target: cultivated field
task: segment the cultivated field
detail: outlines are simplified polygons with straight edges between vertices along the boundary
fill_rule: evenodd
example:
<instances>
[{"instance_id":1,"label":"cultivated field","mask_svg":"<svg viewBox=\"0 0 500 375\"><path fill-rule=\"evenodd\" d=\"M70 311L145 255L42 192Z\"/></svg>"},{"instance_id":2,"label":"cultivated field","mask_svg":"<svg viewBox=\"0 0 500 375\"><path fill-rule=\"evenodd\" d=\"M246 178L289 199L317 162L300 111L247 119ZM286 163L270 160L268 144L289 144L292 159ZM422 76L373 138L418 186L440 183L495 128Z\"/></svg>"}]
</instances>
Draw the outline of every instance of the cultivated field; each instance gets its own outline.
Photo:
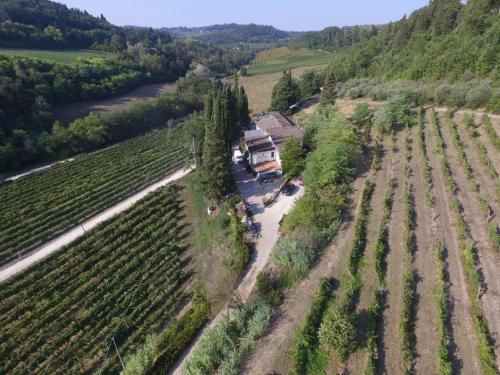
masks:
<instances>
[{"instance_id":1,"label":"cultivated field","mask_svg":"<svg viewBox=\"0 0 500 375\"><path fill-rule=\"evenodd\" d=\"M114 57L111 53L99 51L87 50L47 50L25 49L12 49L0 48L0 54L11 56L18 56L35 58L55 61L69 64L75 62L79 58L90 58L95 57L110 58Z\"/></svg>"},{"instance_id":2,"label":"cultivated field","mask_svg":"<svg viewBox=\"0 0 500 375\"><path fill-rule=\"evenodd\" d=\"M259 113L265 111L269 108L271 102L272 90L277 81L279 80L282 75L282 71L279 72L245 77L241 76L239 77L240 85L244 87L248 97L249 103L249 108L252 113ZM309 69L320 69L324 68L324 64L319 66L304 67L292 69L292 74L296 79L305 71Z\"/></svg>"},{"instance_id":3,"label":"cultivated field","mask_svg":"<svg viewBox=\"0 0 500 375\"><path fill-rule=\"evenodd\" d=\"M105 98L81 101L75 103L57 104L54 109L53 115L55 119L62 121L64 123L69 123L78 118L85 116L91 112L100 113L104 113L127 109L139 101L147 99L152 99L161 94L174 92L176 88L176 83L156 83L154 84L147 84L133 90L126 94Z\"/></svg>"},{"instance_id":4,"label":"cultivated field","mask_svg":"<svg viewBox=\"0 0 500 375\"><path fill-rule=\"evenodd\" d=\"M250 76L281 72L285 70L304 67L308 67L328 64L331 60L331 55L330 53L317 50L309 50L303 49L295 51L292 51L285 47L278 48L259 52L248 69L248 73Z\"/></svg>"},{"instance_id":5,"label":"cultivated field","mask_svg":"<svg viewBox=\"0 0 500 375\"><path fill-rule=\"evenodd\" d=\"M188 155L184 146L183 129L179 127L172 130L162 131L154 131L146 135L114 146L97 153L81 156L72 161L55 166L41 174L22 179L7 185L0 186L0 204L2 208L0 215L0 266L8 263L21 256L65 230L78 224L87 218L151 183L171 173L182 166Z\"/></svg>"},{"instance_id":6,"label":"cultivated field","mask_svg":"<svg viewBox=\"0 0 500 375\"><path fill-rule=\"evenodd\" d=\"M286 293L284 302L274 314L273 322L252 355L245 360L244 374L280 373L425 374L498 374L500 349L494 343L500 341L500 286L499 217L500 187L498 177L497 119L478 117L472 121L460 113L450 120L444 112L431 109L418 115L414 126L400 130L392 136L386 136L378 146L372 143L372 152L366 158L373 161L371 169L360 174L353 184L354 191L352 207L330 248L325 250L307 278ZM338 346L347 350L341 355L329 353L321 344L321 335L326 335L331 329ZM355 327L356 343L343 342L342 322L350 321ZM334 280L334 291L325 286L324 277Z\"/></svg>"},{"instance_id":7,"label":"cultivated field","mask_svg":"<svg viewBox=\"0 0 500 375\"><path fill-rule=\"evenodd\" d=\"M181 208L177 186L169 186L151 194L135 206L90 232L47 260L14 279L2 284L0 308L1 343L0 360L2 373L41 373L63 371L73 373L95 373L103 363L113 334L123 356L132 352L144 341L146 336L164 327L187 297L183 287L187 278L181 258L179 215ZM114 351L108 354L105 373L116 373L120 365Z\"/></svg>"}]
</instances>

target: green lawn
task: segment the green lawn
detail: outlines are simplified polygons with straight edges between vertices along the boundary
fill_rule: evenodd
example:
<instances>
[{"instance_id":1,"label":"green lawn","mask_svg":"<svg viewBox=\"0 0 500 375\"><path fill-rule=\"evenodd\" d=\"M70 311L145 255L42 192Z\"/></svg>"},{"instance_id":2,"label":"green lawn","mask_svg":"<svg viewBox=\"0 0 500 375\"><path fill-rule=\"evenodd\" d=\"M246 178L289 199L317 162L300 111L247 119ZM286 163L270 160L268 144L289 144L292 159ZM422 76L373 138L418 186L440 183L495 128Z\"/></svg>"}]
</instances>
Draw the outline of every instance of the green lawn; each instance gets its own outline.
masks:
<instances>
[{"instance_id":1,"label":"green lawn","mask_svg":"<svg viewBox=\"0 0 500 375\"><path fill-rule=\"evenodd\" d=\"M258 75L279 72L285 70L303 67L327 64L331 61L332 57L331 54L319 51L309 51L309 52L275 59L255 65L251 65L248 69L248 75Z\"/></svg>"},{"instance_id":2,"label":"green lawn","mask_svg":"<svg viewBox=\"0 0 500 375\"><path fill-rule=\"evenodd\" d=\"M114 56L111 54L106 52L87 50L47 50L25 49L14 49L0 48L0 54L12 56L20 56L36 58L50 60L54 60L58 62L65 63L71 63L75 62L77 58L82 57L103 57L108 58Z\"/></svg>"}]
</instances>

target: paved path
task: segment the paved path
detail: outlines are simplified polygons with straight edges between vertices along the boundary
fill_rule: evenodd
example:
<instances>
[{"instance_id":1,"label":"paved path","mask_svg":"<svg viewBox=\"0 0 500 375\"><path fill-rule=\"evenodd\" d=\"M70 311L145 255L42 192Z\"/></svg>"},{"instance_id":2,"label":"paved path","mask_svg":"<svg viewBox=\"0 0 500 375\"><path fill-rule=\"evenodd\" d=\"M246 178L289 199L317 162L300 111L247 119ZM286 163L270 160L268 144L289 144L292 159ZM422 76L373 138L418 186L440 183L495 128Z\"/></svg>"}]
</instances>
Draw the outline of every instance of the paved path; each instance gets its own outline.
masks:
<instances>
[{"instance_id":1,"label":"paved path","mask_svg":"<svg viewBox=\"0 0 500 375\"><path fill-rule=\"evenodd\" d=\"M236 293L241 298L242 302L246 302L252 291L256 283L257 276L264 268L269 260L272 249L279 238L279 222L284 214L290 211L296 200L303 195L303 188L298 186L295 193L291 196L286 196L281 193L272 206L264 208L262 201L263 196L271 192L276 185L267 184L259 185L252 176L248 174L242 164L233 165L233 174L237 184L240 194L244 197L253 213L256 226L261 231L255 245L255 258L253 259L249 269L240 283ZM228 315L228 309L223 308L215 317L201 332L190 346L169 374L180 375L184 366L191 357L205 331L214 326L224 317Z\"/></svg>"},{"instance_id":2,"label":"paved path","mask_svg":"<svg viewBox=\"0 0 500 375\"><path fill-rule=\"evenodd\" d=\"M64 247L88 231L105 221L131 207L148 194L162 187L187 175L193 168L189 168L184 170L179 170L159 181L150 185L129 197L89 219L82 223L82 226L76 227L59 236L53 240L38 248L28 256L13 264L8 265L0 269L0 283L20 272L28 268L32 265Z\"/></svg>"}]
</instances>

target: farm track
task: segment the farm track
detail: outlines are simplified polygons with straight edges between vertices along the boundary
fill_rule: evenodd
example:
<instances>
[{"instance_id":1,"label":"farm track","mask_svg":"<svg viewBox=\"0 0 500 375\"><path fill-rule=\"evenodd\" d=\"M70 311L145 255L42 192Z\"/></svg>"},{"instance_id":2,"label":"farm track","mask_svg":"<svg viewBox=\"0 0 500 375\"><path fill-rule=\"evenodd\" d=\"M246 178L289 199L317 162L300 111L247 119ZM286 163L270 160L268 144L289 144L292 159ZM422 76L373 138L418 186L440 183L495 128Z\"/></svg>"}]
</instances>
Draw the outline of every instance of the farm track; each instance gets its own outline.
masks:
<instances>
[{"instance_id":1,"label":"farm track","mask_svg":"<svg viewBox=\"0 0 500 375\"><path fill-rule=\"evenodd\" d=\"M437 226L437 231L444 246L447 255L450 287L449 289L450 297L451 324L450 331L452 339L451 350L454 374L482 374L477 351L477 339L474 332L472 319L470 315L471 303L468 293L464 270L461 260L460 248L450 205L450 199L440 167L439 154L435 151L437 143L433 129L426 118L425 134L427 141L427 147L430 164L432 171L434 186L433 191L435 199L434 204L436 212L435 219Z\"/></svg>"},{"instance_id":2,"label":"farm track","mask_svg":"<svg viewBox=\"0 0 500 375\"><path fill-rule=\"evenodd\" d=\"M286 374L289 370L290 360L287 353L295 339L293 332L298 329L310 309L312 297L321 277L332 277L339 279L345 272L349 252L353 237L353 222L355 213L359 204L363 187L367 174L357 178L353 183L354 194L353 199L354 204L350 208L348 215L340 230L328 248L323 251L320 258L310 272L307 278L294 287L286 297L272 321L265 335L258 341L256 349L246 360L243 366L243 373L258 375L275 372Z\"/></svg>"},{"instance_id":3,"label":"farm track","mask_svg":"<svg viewBox=\"0 0 500 375\"><path fill-rule=\"evenodd\" d=\"M436 356L438 345L438 333L436 328L437 316L434 299L433 290L436 285L435 259L433 253L434 249L435 233L433 233L432 209L426 200L427 188L423 172L422 152L418 146L418 127L414 126L412 130L413 134L413 156L410 164L412 172L411 181L414 205L416 225L415 229L416 245L416 251L414 255L414 267L417 277L416 291L417 303L415 331L416 339L416 352L415 373L420 374L434 374L438 373L436 365Z\"/></svg>"},{"instance_id":4,"label":"farm track","mask_svg":"<svg viewBox=\"0 0 500 375\"><path fill-rule=\"evenodd\" d=\"M474 192L471 192L457 153L455 149L451 145L451 136L448 128L444 123L445 119L441 119L441 128L444 140L446 145L445 154L449 162L458 187L457 197L463 208L463 215L465 220L469 227L470 235L475 244L479 261L478 269L484 278L483 283L486 287L486 291L482 296L480 300L480 304L488 322L489 329L495 341L499 343L500 337L500 278L497 276L500 269L500 254L496 252L491 248L487 231L487 220L482 210L478 199ZM495 352L497 357L497 366L500 366L500 349L497 344Z\"/></svg>"},{"instance_id":5,"label":"farm track","mask_svg":"<svg viewBox=\"0 0 500 375\"><path fill-rule=\"evenodd\" d=\"M394 157L391 168L394 174L395 181L394 200L393 209L389 226L389 251L386 258L387 262L387 272L385 280L387 285L387 294L386 307L383 312L383 325L380 336L381 340L381 357L379 360L379 373L392 374L397 374L402 372L402 361L400 347L399 320L401 311L402 289L402 277L406 262L404 249L404 230L403 226L404 222L403 218L404 204L403 198L404 178L404 148L403 150L404 131L397 134L396 148L394 152Z\"/></svg>"}]
</instances>

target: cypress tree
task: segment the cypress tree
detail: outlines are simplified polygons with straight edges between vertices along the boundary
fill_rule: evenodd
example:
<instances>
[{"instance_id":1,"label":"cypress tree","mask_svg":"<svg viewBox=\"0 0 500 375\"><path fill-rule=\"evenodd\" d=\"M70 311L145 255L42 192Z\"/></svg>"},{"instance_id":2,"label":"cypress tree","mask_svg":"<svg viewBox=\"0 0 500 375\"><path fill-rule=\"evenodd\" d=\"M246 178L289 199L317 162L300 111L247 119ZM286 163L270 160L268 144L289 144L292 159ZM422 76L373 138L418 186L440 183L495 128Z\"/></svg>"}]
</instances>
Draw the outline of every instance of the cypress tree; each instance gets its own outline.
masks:
<instances>
[{"instance_id":1,"label":"cypress tree","mask_svg":"<svg viewBox=\"0 0 500 375\"><path fill-rule=\"evenodd\" d=\"M335 104L336 94L336 79L335 75L331 72L328 72L325 79L321 93L320 98L320 100L321 104L326 105L331 104Z\"/></svg>"},{"instance_id":2,"label":"cypress tree","mask_svg":"<svg viewBox=\"0 0 500 375\"><path fill-rule=\"evenodd\" d=\"M210 92L205 112L205 136L202 169L202 173L204 182L205 192L208 198L213 199L219 198L225 195L231 187L231 180L229 150L227 146L227 119L226 106L224 102L225 91L222 87L218 87Z\"/></svg>"},{"instance_id":3,"label":"cypress tree","mask_svg":"<svg viewBox=\"0 0 500 375\"><path fill-rule=\"evenodd\" d=\"M239 121L242 126L247 124L248 123L250 119L249 115L248 98L245 91L244 87L240 87L239 89L238 98L238 117Z\"/></svg>"}]
</instances>

